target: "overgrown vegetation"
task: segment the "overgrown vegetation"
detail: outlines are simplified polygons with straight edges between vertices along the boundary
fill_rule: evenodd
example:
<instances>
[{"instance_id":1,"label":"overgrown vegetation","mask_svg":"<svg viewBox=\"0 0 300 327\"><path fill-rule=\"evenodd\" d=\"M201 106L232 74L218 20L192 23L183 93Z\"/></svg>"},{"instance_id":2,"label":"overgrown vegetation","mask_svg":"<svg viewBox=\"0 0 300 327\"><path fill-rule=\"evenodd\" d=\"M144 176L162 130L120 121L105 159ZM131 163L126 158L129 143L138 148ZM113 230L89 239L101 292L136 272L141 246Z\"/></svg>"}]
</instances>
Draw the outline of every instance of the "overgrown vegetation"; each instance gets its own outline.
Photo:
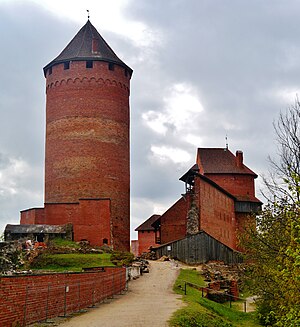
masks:
<instances>
[{"instance_id":1,"label":"overgrown vegetation","mask_svg":"<svg viewBox=\"0 0 300 327\"><path fill-rule=\"evenodd\" d=\"M295 105L282 114L274 125L279 151L279 161L271 160L271 176L264 179L267 187L266 195L268 202L261 214L257 218L257 226L248 226L241 243L246 252L246 257L251 263L247 272L246 281L254 294L259 295L258 313L262 323L266 326L300 326L300 195L300 104L297 98Z\"/></svg>"},{"instance_id":2,"label":"overgrown vegetation","mask_svg":"<svg viewBox=\"0 0 300 327\"><path fill-rule=\"evenodd\" d=\"M31 265L31 268L36 269L56 271L80 271L84 268L88 267L111 266L115 266L110 260L111 255L107 253L99 254L85 254L79 253L57 254L43 253L36 258Z\"/></svg>"},{"instance_id":3,"label":"overgrown vegetation","mask_svg":"<svg viewBox=\"0 0 300 327\"><path fill-rule=\"evenodd\" d=\"M83 244L59 238L57 238L50 241L47 248L45 249L31 260L27 263L30 265L29 269L52 271L81 271L82 268L108 266L117 266L130 265L134 258L133 254L126 252L113 251L108 247L104 247L93 249L87 244L83 243ZM90 253L93 251L97 251L97 253Z\"/></svg>"},{"instance_id":4,"label":"overgrown vegetation","mask_svg":"<svg viewBox=\"0 0 300 327\"><path fill-rule=\"evenodd\" d=\"M206 299L207 298L202 298L202 292L191 287L187 287L187 295L184 295L184 281L201 286L205 286L202 276L197 271L188 269L182 269L179 276L176 281L174 287L175 292L182 295L183 299L186 303L186 307L176 311L170 321L170 326L175 327L228 327L241 326L250 327L261 326L256 322L254 313L245 313L229 308L228 304L223 305Z\"/></svg>"},{"instance_id":5,"label":"overgrown vegetation","mask_svg":"<svg viewBox=\"0 0 300 327\"><path fill-rule=\"evenodd\" d=\"M49 241L49 246L62 247L66 247L73 248L77 249L80 248L80 245L76 242L68 240L61 238L56 238Z\"/></svg>"},{"instance_id":6,"label":"overgrown vegetation","mask_svg":"<svg viewBox=\"0 0 300 327\"><path fill-rule=\"evenodd\" d=\"M111 255L111 259L110 257L111 262L115 264L117 266L126 266L130 265L133 261L134 260L134 256L132 253L128 252L114 251Z\"/></svg>"}]
</instances>

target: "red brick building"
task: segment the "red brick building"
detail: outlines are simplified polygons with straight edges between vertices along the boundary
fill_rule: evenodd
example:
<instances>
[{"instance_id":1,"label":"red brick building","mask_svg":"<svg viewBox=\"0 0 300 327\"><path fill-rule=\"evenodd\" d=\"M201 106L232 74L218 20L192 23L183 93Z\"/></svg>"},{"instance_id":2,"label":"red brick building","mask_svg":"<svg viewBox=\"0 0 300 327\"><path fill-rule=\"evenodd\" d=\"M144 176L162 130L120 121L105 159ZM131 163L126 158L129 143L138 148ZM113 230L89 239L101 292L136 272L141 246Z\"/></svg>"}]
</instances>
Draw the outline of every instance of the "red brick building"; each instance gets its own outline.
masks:
<instances>
[{"instance_id":1,"label":"red brick building","mask_svg":"<svg viewBox=\"0 0 300 327\"><path fill-rule=\"evenodd\" d=\"M197 153L196 164L185 174L179 179L185 183L185 194L158 219L152 225L156 233L160 236L158 244L163 244L182 239L190 235L194 235L200 232L204 232L231 249L238 250L237 233L242 230L244 224L250 213L255 213L259 211L262 203L255 196L255 188L254 181L258 176L243 163L243 152L237 151L235 156L228 148L198 148ZM145 245L147 241L143 234L139 234L139 241Z\"/></svg>"},{"instance_id":2,"label":"red brick building","mask_svg":"<svg viewBox=\"0 0 300 327\"><path fill-rule=\"evenodd\" d=\"M134 230L139 232L138 233L138 241L137 239L138 247L138 255L140 255L145 252L149 252L149 248L160 242L160 238L155 229L152 225L153 224L161 217L160 215L156 215L154 214L143 223ZM135 244L133 242L132 240L131 244ZM133 251L132 252L135 254Z\"/></svg>"},{"instance_id":3,"label":"red brick building","mask_svg":"<svg viewBox=\"0 0 300 327\"><path fill-rule=\"evenodd\" d=\"M88 240L94 245L108 244L117 249L129 251L130 233L129 217L130 195L129 129L129 98L132 69L121 61L95 28L88 20L59 56L43 68L46 81L46 136L45 159L45 208L33 208L21 212L21 224L42 224L55 225L72 223L75 241Z\"/></svg>"}]
</instances>

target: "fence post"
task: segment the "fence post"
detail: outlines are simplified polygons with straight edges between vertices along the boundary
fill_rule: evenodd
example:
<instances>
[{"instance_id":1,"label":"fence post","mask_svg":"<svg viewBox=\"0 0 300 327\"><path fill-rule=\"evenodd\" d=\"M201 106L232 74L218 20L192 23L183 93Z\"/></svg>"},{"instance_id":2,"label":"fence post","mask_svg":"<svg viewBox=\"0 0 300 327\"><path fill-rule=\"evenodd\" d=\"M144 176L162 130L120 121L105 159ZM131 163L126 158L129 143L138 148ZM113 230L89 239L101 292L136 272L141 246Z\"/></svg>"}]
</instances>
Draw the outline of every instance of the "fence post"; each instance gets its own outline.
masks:
<instances>
[{"instance_id":1,"label":"fence post","mask_svg":"<svg viewBox=\"0 0 300 327\"><path fill-rule=\"evenodd\" d=\"M185 282L184 293L186 296L187 292L187 283Z\"/></svg>"},{"instance_id":2,"label":"fence post","mask_svg":"<svg viewBox=\"0 0 300 327\"><path fill-rule=\"evenodd\" d=\"M246 305L246 300L244 303L244 312L246 313L247 312Z\"/></svg>"},{"instance_id":3,"label":"fence post","mask_svg":"<svg viewBox=\"0 0 300 327\"><path fill-rule=\"evenodd\" d=\"M27 321L26 313L27 309L28 293L28 286L26 286L26 294L25 298L24 313L23 326L26 326L26 319Z\"/></svg>"},{"instance_id":4,"label":"fence post","mask_svg":"<svg viewBox=\"0 0 300 327\"><path fill-rule=\"evenodd\" d=\"M47 295L46 306L46 316L45 320L47 323L48 317L49 302L49 294L50 288L50 284L48 283Z\"/></svg>"},{"instance_id":5,"label":"fence post","mask_svg":"<svg viewBox=\"0 0 300 327\"><path fill-rule=\"evenodd\" d=\"M204 290L202 286L201 290L202 288L202 299L204 295Z\"/></svg>"},{"instance_id":6,"label":"fence post","mask_svg":"<svg viewBox=\"0 0 300 327\"><path fill-rule=\"evenodd\" d=\"M65 283L64 294L64 317L66 317L66 296L67 290L67 286Z\"/></svg>"},{"instance_id":7,"label":"fence post","mask_svg":"<svg viewBox=\"0 0 300 327\"><path fill-rule=\"evenodd\" d=\"M114 297L115 283L114 285L115 281L115 277L114 279L115 273L113 270L112 277L112 296L110 297L114 298Z\"/></svg>"}]
</instances>

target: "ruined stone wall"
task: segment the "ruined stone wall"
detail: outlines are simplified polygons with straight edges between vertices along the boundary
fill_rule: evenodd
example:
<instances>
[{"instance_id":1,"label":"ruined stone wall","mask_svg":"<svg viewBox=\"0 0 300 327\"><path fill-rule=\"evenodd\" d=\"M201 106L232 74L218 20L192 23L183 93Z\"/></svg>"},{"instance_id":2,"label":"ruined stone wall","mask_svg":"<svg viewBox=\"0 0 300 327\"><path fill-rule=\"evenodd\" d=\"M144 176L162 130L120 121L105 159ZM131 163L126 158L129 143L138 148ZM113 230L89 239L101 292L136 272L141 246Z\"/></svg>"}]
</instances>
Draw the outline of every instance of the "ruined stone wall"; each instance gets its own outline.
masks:
<instances>
[{"instance_id":1,"label":"ruined stone wall","mask_svg":"<svg viewBox=\"0 0 300 327\"><path fill-rule=\"evenodd\" d=\"M120 268L106 267L104 272L69 273L61 273L40 275L0 277L0 317L1 327L21 326L59 316L65 316L72 313L93 305L102 301L106 298L119 293L126 288L126 268Z\"/></svg>"}]
</instances>

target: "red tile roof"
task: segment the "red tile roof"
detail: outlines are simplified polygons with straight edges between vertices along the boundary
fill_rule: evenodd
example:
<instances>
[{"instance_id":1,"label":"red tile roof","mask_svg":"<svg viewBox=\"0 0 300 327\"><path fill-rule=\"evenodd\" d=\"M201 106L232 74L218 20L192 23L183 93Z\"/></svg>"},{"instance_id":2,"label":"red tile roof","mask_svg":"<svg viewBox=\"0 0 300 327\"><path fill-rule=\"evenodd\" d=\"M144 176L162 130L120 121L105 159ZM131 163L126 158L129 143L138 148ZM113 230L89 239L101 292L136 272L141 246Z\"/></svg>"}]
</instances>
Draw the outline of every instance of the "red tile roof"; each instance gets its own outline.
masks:
<instances>
[{"instance_id":1,"label":"red tile roof","mask_svg":"<svg viewBox=\"0 0 300 327\"><path fill-rule=\"evenodd\" d=\"M158 220L161 216L161 215L154 214L143 223L134 230L137 231L146 231L150 230L153 231L155 230L151 225Z\"/></svg>"},{"instance_id":2,"label":"red tile roof","mask_svg":"<svg viewBox=\"0 0 300 327\"><path fill-rule=\"evenodd\" d=\"M236 162L236 156L229 150L225 148L198 148L198 155L200 172L203 174L245 174L249 175L258 176L253 171L243 164L239 167Z\"/></svg>"}]
</instances>

